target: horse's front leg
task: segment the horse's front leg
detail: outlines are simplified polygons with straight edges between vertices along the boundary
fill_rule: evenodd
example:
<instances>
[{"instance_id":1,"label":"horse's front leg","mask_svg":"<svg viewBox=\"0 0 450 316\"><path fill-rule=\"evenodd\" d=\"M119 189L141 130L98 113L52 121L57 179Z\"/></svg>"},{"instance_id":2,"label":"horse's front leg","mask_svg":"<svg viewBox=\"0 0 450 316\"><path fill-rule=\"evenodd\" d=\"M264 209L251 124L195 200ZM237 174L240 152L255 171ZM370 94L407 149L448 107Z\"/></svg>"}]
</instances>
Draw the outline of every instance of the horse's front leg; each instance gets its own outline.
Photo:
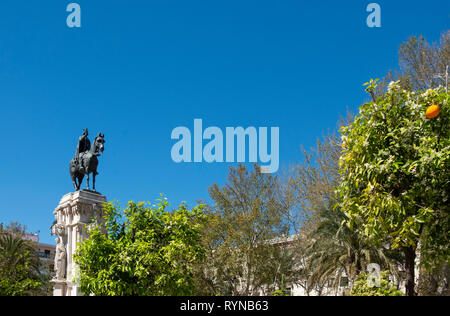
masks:
<instances>
[{"instance_id":1,"label":"horse's front leg","mask_svg":"<svg viewBox=\"0 0 450 316\"><path fill-rule=\"evenodd\" d=\"M87 190L89 191L90 190L89 183L89 173L87 173Z\"/></svg>"},{"instance_id":2,"label":"horse's front leg","mask_svg":"<svg viewBox=\"0 0 450 316\"><path fill-rule=\"evenodd\" d=\"M96 177L96 173L94 170L93 175L93 191L96 191L95 186Z\"/></svg>"},{"instance_id":3,"label":"horse's front leg","mask_svg":"<svg viewBox=\"0 0 450 316\"><path fill-rule=\"evenodd\" d=\"M76 177L73 175L71 175L71 176L73 183L74 189L77 190L77 188Z\"/></svg>"}]
</instances>

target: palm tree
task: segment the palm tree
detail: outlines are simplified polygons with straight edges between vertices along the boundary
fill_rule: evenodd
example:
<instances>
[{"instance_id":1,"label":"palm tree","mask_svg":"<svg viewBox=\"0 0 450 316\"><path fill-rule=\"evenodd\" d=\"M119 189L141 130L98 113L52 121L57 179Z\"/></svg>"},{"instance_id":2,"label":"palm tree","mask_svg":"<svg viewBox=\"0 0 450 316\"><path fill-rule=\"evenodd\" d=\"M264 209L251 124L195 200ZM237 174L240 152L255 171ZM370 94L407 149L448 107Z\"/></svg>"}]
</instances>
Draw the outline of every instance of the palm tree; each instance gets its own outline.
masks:
<instances>
[{"instance_id":1,"label":"palm tree","mask_svg":"<svg viewBox=\"0 0 450 316\"><path fill-rule=\"evenodd\" d=\"M373 263L379 264L382 269L390 271L390 273L398 278L398 270L401 260L401 253L397 251L393 251L384 247L376 247L363 239L356 229L352 230L342 224L345 218L344 214L338 209L333 211L332 207L325 207L317 211L318 220L315 227L312 231L309 236L310 243L306 249L306 254L308 258L306 269L308 276L308 289L314 288L319 289L319 294L324 287L328 286L337 291L341 281L341 277L345 276L348 279L350 287L358 274L366 269L368 264Z\"/></svg>"},{"instance_id":2,"label":"palm tree","mask_svg":"<svg viewBox=\"0 0 450 316\"><path fill-rule=\"evenodd\" d=\"M31 242L27 240L22 239L20 235L9 233L1 233L0 238L0 295L29 295L36 294L36 290L41 286L41 277L39 269L40 265L39 258L36 253Z\"/></svg>"}]
</instances>

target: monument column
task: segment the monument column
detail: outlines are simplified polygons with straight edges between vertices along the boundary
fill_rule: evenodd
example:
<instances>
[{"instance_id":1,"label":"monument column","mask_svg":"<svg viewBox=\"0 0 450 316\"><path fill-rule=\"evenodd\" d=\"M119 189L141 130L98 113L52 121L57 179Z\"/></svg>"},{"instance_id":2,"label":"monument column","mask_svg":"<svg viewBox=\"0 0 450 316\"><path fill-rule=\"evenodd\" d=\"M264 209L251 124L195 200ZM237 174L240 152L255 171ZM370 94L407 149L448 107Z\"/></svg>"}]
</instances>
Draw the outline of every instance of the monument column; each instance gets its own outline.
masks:
<instances>
[{"instance_id":1,"label":"monument column","mask_svg":"<svg viewBox=\"0 0 450 316\"><path fill-rule=\"evenodd\" d=\"M54 284L53 296L78 296L82 294L76 281L77 275L77 269L73 259L73 255L76 251L78 243L82 241L87 234L87 226L94 222L100 225L104 223L103 217L104 213L103 205L106 201L106 197L96 192L82 190L64 195L59 204L54 211L55 219L55 223L52 227L52 234L58 236L56 239L57 244L55 258L55 266L56 276L52 281Z\"/></svg>"}]
</instances>

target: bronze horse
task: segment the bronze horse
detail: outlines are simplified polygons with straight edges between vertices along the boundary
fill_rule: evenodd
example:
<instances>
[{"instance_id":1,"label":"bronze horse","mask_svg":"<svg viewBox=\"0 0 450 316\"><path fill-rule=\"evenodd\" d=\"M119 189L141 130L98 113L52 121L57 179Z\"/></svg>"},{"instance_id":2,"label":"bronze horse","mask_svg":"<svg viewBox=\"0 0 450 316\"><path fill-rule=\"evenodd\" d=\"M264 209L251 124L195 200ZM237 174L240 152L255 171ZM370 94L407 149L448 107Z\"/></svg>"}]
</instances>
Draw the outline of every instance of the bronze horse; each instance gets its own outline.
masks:
<instances>
[{"instance_id":1,"label":"bronze horse","mask_svg":"<svg viewBox=\"0 0 450 316\"><path fill-rule=\"evenodd\" d=\"M69 170L71 178L73 182L74 188L79 191L83 180L85 175L87 176L87 190L90 190L89 183L89 174L93 174L93 191L95 191L95 181L97 173L98 159L97 157L101 155L104 150L104 142L105 144L104 136L100 133L98 134L89 150L79 154L79 156L72 159L69 166Z\"/></svg>"}]
</instances>

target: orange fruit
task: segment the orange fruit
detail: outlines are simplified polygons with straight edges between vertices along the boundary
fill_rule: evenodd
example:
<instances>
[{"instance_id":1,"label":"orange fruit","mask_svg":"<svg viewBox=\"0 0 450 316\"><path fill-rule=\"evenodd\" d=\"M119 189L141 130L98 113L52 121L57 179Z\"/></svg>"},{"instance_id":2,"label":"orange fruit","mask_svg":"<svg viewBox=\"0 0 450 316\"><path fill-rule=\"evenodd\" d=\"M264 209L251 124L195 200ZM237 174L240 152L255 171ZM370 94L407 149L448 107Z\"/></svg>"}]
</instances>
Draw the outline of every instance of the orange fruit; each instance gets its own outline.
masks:
<instances>
[{"instance_id":1,"label":"orange fruit","mask_svg":"<svg viewBox=\"0 0 450 316\"><path fill-rule=\"evenodd\" d=\"M438 116L440 112L440 109L438 105L432 105L428 107L426 111L426 116L428 119L432 119Z\"/></svg>"}]
</instances>

